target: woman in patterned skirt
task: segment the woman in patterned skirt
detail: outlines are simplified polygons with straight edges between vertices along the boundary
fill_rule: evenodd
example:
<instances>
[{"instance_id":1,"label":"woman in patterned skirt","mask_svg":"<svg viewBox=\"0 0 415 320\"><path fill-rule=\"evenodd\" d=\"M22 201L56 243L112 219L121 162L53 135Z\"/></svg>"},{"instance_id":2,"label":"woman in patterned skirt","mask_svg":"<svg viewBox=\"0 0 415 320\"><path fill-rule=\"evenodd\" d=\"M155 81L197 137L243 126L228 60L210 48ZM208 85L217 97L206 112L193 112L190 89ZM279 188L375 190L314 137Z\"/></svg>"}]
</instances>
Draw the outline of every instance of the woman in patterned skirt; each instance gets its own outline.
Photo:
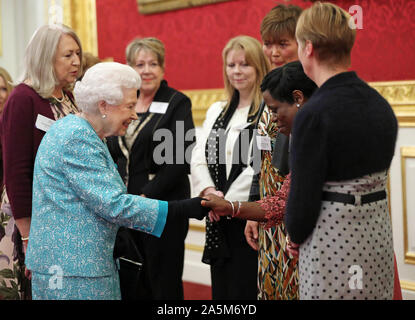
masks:
<instances>
[{"instance_id":1,"label":"woman in patterned skirt","mask_svg":"<svg viewBox=\"0 0 415 320\"><path fill-rule=\"evenodd\" d=\"M291 171L291 185L285 218L286 227L292 242L289 247L293 254L299 254L300 299L392 299L394 283L394 262L392 232L385 187L389 168L394 154L397 131L397 120L389 103L357 76L355 72L347 72L351 62L351 53L356 33L351 17L347 12L333 4L317 2L301 15L297 24L296 37L299 44L299 58L307 75L320 87L296 116L293 127L290 159Z\"/></svg>"},{"instance_id":2,"label":"woman in patterned skirt","mask_svg":"<svg viewBox=\"0 0 415 320\"><path fill-rule=\"evenodd\" d=\"M283 224L275 225L266 228L255 221L247 221L245 235L249 244L258 251L258 274L257 283L259 300L290 299L298 299L298 274L295 261L286 253L285 246L286 231ZM297 21L302 11L300 7L293 5L287 5L279 4L270 10L268 14L263 18L260 29L261 36L263 43L263 50L270 62L272 68L278 68L287 63L298 60L297 51L297 43L295 37L295 30ZM257 183L253 183L251 190L250 201L255 201L270 196L274 196L280 189L288 173L272 165L272 156L274 151L286 157L288 150L275 145L275 140L278 133L278 125L271 120L271 112L266 105L258 123L258 132L259 136L269 137L272 146L267 150L261 150L261 171L256 177ZM288 140L285 135L279 133L279 138L283 138L288 145ZM280 280L287 277L291 278L289 282ZM292 266L287 269L287 265Z\"/></svg>"}]
</instances>

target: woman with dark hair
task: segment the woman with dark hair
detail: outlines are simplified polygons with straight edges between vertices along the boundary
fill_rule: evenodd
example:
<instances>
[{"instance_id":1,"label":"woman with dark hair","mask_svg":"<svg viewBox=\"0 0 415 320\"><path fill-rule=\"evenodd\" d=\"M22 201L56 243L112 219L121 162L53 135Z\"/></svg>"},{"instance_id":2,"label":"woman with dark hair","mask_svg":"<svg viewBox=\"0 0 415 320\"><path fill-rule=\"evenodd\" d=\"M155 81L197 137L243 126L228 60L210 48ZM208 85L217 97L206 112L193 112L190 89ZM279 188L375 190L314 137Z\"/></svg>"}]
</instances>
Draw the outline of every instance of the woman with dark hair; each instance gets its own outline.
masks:
<instances>
[{"instance_id":1,"label":"woman with dark hair","mask_svg":"<svg viewBox=\"0 0 415 320\"><path fill-rule=\"evenodd\" d=\"M295 116L304 104L311 96L316 88L315 83L306 76L300 63L297 61L286 64L282 67L275 69L266 75L261 85L261 90L263 93L264 100L271 112L271 121L278 125L279 131L288 136L290 135L292 124ZM228 201L212 195L205 196L211 201L202 201L202 204L212 209L215 214L222 216L231 216L235 218L258 221L262 221L262 227L266 230L272 227L278 226L280 230L285 230L283 222L283 216L290 183L290 177L288 174L281 188L273 196L269 196L255 202ZM279 294L279 299L294 299L298 298L298 288L297 283L298 271L297 258L289 255L285 246L279 247L285 258L274 265L275 289Z\"/></svg>"},{"instance_id":2,"label":"woman with dark hair","mask_svg":"<svg viewBox=\"0 0 415 320\"><path fill-rule=\"evenodd\" d=\"M275 278L274 266L279 264L284 259L284 251L279 249L285 246L285 236L286 232L283 225L277 225L266 229L256 221L246 221L245 236L249 245L258 251L258 300L270 300L290 298L295 298L298 275L287 275L293 279L285 288L284 291L278 290L279 279ZM255 201L275 194L281 187L288 173L288 169L281 166L275 167L272 161L273 153L279 154L280 159L288 159L288 136L278 132L278 125L271 120L271 113L266 104L259 120L257 134L270 141L270 148L262 147L256 154L260 155L261 167L252 184L249 201ZM260 28L261 37L263 44L263 50L271 64L272 69L283 66L284 64L298 60L297 51L297 42L295 38L295 30L297 21L302 11L300 7L293 5L287 5L279 4L270 10L262 20Z\"/></svg>"}]
</instances>

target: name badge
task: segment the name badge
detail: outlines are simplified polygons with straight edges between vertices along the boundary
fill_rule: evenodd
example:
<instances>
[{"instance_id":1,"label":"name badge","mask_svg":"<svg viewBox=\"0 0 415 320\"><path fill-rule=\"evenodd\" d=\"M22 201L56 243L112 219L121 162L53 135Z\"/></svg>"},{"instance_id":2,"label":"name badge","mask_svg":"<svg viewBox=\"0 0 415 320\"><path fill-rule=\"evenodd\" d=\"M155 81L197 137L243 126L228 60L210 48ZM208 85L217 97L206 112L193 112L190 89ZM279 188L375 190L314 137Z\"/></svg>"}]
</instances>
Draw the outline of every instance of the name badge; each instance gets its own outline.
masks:
<instances>
[{"instance_id":1,"label":"name badge","mask_svg":"<svg viewBox=\"0 0 415 320\"><path fill-rule=\"evenodd\" d=\"M256 140L259 150L271 151L271 140L269 136L256 136Z\"/></svg>"},{"instance_id":2,"label":"name badge","mask_svg":"<svg viewBox=\"0 0 415 320\"><path fill-rule=\"evenodd\" d=\"M150 106L149 111L152 113L156 113L165 114L167 110L168 106L168 103L164 102L152 102Z\"/></svg>"},{"instance_id":3,"label":"name badge","mask_svg":"<svg viewBox=\"0 0 415 320\"><path fill-rule=\"evenodd\" d=\"M55 120L53 120L40 114L38 114L37 119L35 125L35 127L39 129L40 130L47 132L51 126L55 123Z\"/></svg>"}]
</instances>

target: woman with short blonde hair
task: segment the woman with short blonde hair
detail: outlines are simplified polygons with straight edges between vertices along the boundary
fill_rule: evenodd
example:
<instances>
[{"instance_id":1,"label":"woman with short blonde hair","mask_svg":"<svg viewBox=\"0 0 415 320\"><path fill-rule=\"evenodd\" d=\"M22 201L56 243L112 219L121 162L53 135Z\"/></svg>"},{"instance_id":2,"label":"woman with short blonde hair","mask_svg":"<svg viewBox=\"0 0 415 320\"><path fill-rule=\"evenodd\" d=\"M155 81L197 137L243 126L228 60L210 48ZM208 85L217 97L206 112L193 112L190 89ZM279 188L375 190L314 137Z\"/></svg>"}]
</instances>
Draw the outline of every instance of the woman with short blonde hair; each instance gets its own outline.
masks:
<instances>
[{"instance_id":1,"label":"woman with short blonde hair","mask_svg":"<svg viewBox=\"0 0 415 320\"><path fill-rule=\"evenodd\" d=\"M143 49L152 51L156 56L159 64L164 71L165 65L165 48L163 43L159 39L151 37L147 38L138 38L129 43L126 49L126 56L127 64L134 67L136 63L136 56L139 51Z\"/></svg>"},{"instance_id":2,"label":"woman with short blonde hair","mask_svg":"<svg viewBox=\"0 0 415 320\"><path fill-rule=\"evenodd\" d=\"M305 10L299 20L296 34L299 45L299 58L307 75L320 87L296 115L292 131L290 165L292 181L286 208L285 223L290 239L288 243L289 251L295 256L299 256L300 299L392 299L394 286L394 260L392 231L386 194L387 174L394 154L398 124L390 104L376 91L359 78L355 72L349 71L351 50L355 37L355 29L348 13L334 4L317 2Z\"/></svg>"},{"instance_id":3,"label":"woman with short blonde hair","mask_svg":"<svg viewBox=\"0 0 415 320\"><path fill-rule=\"evenodd\" d=\"M135 107L135 111L139 120L132 123L124 137L112 137L107 140L110 150L130 193L158 199L167 199L172 200L187 199L190 195L190 186L188 175L190 171L189 164L180 160L179 150L186 150L192 142L180 135L179 131L185 134L194 129L190 99L181 92L169 86L164 78L165 70L165 50L163 42L156 38L148 37L133 40L126 48L126 56L127 64L136 70L141 77L143 83L137 93L138 98ZM186 237L189 220L183 216L169 219L163 236L159 239L134 230L120 230L115 247L122 243L122 237L131 234L145 261L143 271L137 281L136 274L126 269L124 273L121 265L121 274L131 274L125 277L121 276L121 290L125 299L157 299L184 300L182 277L184 262L184 241ZM164 143L156 136L163 131L171 132L172 142L168 147L175 153L168 159L159 156ZM171 155L166 150L166 156Z\"/></svg>"},{"instance_id":4,"label":"woman with short blonde hair","mask_svg":"<svg viewBox=\"0 0 415 320\"><path fill-rule=\"evenodd\" d=\"M317 3L309 9L305 11L300 17L297 24L296 33L296 37L299 45L304 46L307 41L310 41L313 45L314 50L318 59L326 64L345 64L350 65L351 61L351 52L356 36L356 28L353 27L353 21L351 15L347 12L339 7L330 3Z\"/></svg>"}]
</instances>

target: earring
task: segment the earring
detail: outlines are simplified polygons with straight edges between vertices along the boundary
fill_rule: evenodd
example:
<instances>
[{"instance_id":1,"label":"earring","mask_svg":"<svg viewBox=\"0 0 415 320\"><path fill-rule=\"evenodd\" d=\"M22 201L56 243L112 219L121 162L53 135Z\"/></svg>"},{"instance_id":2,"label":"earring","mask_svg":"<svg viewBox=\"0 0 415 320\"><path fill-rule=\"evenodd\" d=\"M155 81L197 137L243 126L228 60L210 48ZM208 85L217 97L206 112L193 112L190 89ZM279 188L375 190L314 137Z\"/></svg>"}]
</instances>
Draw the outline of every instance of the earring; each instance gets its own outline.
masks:
<instances>
[{"instance_id":1,"label":"earring","mask_svg":"<svg viewBox=\"0 0 415 320\"><path fill-rule=\"evenodd\" d=\"M298 102L296 105L297 108L300 108L300 104Z\"/></svg>"},{"instance_id":2,"label":"earring","mask_svg":"<svg viewBox=\"0 0 415 320\"><path fill-rule=\"evenodd\" d=\"M102 114L102 119L104 119L108 116L105 114L103 116Z\"/></svg>"}]
</instances>

